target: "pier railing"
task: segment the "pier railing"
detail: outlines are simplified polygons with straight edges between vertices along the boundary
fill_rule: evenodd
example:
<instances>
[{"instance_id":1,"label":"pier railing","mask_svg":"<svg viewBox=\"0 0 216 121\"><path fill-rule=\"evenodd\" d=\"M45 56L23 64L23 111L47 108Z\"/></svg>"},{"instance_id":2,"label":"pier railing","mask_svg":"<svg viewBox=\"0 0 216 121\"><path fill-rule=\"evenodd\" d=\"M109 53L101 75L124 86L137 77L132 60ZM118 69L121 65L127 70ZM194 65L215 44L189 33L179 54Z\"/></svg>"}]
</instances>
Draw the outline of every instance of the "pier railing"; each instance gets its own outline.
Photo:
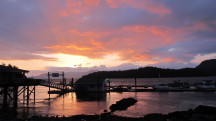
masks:
<instances>
[{"instance_id":1,"label":"pier railing","mask_svg":"<svg viewBox=\"0 0 216 121\"><path fill-rule=\"evenodd\" d=\"M49 82L43 82L39 85L49 87L57 89L59 89L63 90L65 86L63 85L58 84Z\"/></svg>"}]
</instances>

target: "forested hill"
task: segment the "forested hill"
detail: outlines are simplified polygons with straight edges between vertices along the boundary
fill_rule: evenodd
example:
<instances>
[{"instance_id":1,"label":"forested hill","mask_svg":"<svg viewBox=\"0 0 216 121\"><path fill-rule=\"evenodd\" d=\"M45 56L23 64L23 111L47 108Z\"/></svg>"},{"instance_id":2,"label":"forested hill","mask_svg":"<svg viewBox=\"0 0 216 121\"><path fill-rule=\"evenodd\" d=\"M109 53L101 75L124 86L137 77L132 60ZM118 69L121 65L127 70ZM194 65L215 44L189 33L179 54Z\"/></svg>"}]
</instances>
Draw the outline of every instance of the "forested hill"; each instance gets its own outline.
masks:
<instances>
[{"instance_id":1,"label":"forested hill","mask_svg":"<svg viewBox=\"0 0 216 121\"><path fill-rule=\"evenodd\" d=\"M197 66L196 69L202 70L211 75L215 75L216 73L216 59L212 59L210 60L206 60L200 63L201 64Z\"/></svg>"},{"instance_id":2,"label":"forested hill","mask_svg":"<svg viewBox=\"0 0 216 121\"><path fill-rule=\"evenodd\" d=\"M136 78L157 78L160 76L161 78L170 77L192 77L211 76L216 76L216 59L211 59L213 60L208 60L203 62L198 66L196 68L192 68L174 69L165 69L154 67L145 67L137 69L128 70L122 71L101 71L92 73L85 76L82 78ZM214 65L214 66L212 65L213 63Z\"/></svg>"},{"instance_id":3,"label":"forested hill","mask_svg":"<svg viewBox=\"0 0 216 121\"><path fill-rule=\"evenodd\" d=\"M216 70L216 59L212 59L210 60L206 60L200 63L201 64L196 67L196 68L208 70Z\"/></svg>"}]
</instances>

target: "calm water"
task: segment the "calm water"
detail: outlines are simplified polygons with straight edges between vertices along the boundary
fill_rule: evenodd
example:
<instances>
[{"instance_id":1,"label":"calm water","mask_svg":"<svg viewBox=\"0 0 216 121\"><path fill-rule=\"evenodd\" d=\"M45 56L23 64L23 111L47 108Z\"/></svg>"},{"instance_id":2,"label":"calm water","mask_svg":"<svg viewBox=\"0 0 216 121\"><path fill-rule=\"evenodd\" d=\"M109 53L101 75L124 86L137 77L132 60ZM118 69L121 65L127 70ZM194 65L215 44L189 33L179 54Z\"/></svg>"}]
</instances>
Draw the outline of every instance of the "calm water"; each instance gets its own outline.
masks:
<instances>
[{"instance_id":1,"label":"calm water","mask_svg":"<svg viewBox=\"0 0 216 121\"><path fill-rule=\"evenodd\" d=\"M194 108L199 105L205 105L216 106L216 92L134 92L114 93L116 92L99 94L99 98L97 93L91 93L83 95L77 95L74 93L69 93L63 96L55 95L51 95L52 100L46 100L48 97L47 92L48 88L40 86L36 87L36 104L34 105L32 99L28 108L21 103L18 108L13 114L19 117L28 117L34 115L53 115L68 116L82 114L93 114L97 113L97 114L102 112L106 109L108 110L110 105L123 98L132 97L138 100L137 104L133 106L128 108L128 110L115 112L115 114L120 115L134 117L139 117L151 113L167 113L178 110L186 110L192 108ZM111 79L111 85L126 84L134 84L133 79ZM158 83L162 81L162 79L146 79L137 79L138 84L153 84ZM191 82L197 80L197 78L183 78ZM11 115L12 113L11 111L5 111L0 115L6 115L10 112ZM179 80L179 77L174 79L168 79L165 81L175 80ZM215 81L216 77L210 77ZM200 79L198 81L206 79L204 78ZM22 102L22 100L19 101Z\"/></svg>"}]
</instances>

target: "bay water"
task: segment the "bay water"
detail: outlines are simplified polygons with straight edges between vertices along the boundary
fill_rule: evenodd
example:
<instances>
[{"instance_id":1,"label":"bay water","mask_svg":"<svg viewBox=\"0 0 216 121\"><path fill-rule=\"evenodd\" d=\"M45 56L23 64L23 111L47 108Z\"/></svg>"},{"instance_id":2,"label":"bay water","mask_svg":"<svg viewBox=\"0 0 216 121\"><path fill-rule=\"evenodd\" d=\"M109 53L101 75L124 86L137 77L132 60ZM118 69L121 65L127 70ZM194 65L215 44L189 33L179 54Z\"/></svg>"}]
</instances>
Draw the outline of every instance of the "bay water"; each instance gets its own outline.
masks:
<instances>
[{"instance_id":1,"label":"bay water","mask_svg":"<svg viewBox=\"0 0 216 121\"><path fill-rule=\"evenodd\" d=\"M34 115L51 116L57 116L55 115L64 116L69 116L83 114L100 114L105 110L109 110L110 106L123 98L133 97L139 101L135 105L130 107L124 111L118 111L113 114L123 116L136 117L140 117L150 113L161 113L165 114L171 112L185 110L196 107L200 105L216 106L216 92L155 92L127 92L119 93L115 92L107 93L100 93L98 96L98 93L87 93L84 95L78 95L73 92L62 95L52 94L50 101L48 94L48 87L38 86L36 88L36 104L33 103L33 99L31 96L30 105L23 104L21 99L18 101L20 102L17 109L13 112L8 111L2 111L1 115L9 113L18 117L23 118L30 117ZM146 84L149 85L153 85L161 83L168 83L174 81L172 80L177 80L188 81L189 83L193 83L200 82L204 80L211 80L216 81L216 77L189 77L185 78L140 78L136 79L137 81L137 85L142 85ZM130 78L131 79L110 79L112 85L134 85L134 79Z\"/></svg>"}]
</instances>

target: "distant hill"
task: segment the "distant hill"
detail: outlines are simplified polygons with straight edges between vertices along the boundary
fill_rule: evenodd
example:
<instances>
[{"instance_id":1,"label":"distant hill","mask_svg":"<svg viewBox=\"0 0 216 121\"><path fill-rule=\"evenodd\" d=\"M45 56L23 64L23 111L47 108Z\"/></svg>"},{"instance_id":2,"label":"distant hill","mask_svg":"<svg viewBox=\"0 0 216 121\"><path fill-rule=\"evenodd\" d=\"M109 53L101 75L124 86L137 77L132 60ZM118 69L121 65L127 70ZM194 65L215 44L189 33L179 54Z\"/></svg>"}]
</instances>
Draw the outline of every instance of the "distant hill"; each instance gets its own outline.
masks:
<instances>
[{"instance_id":1,"label":"distant hill","mask_svg":"<svg viewBox=\"0 0 216 121\"><path fill-rule=\"evenodd\" d=\"M81 78L82 76L87 75L91 73L96 72L96 70L91 70L93 71L79 72L64 72L65 78L68 79L74 78L75 79ZM41 74L37 76L33 76L32 78L39 79L48 79L47 73L43 73L45 74ZM53 79L62 79L61 75L60 77L50 77ZM55 73L60 73L60 74L63 72L57 72Z\"/></svg>"},{"instance_id":2,"label":"distant hill","mask_svg":"<svg viewBox=\"0 0 216 121\"><path fill-rule=\"evenodd\" d=\"M211 76L216 76L216 59L210 59L212 60L207 60L202 62L195 68L190 68L174 69L151 67L144 67L136 69L127 70L111 71L98 71L96 70L92 71L80 72L65 72L65 78L68 79L75 78L73 79L78 79L82 77L83 75L83 78L136 78L156 78L161 77L159 78L176 77L192 77ZM40 79L47 79L47 73L45 73L38 76L34 76L33 78ZM51 78L55 79L59 79L57 78L51 77ZM60 80L63 77L59 77ZM132 65L127 65L130 66Z\"/></svg>"},{"instance_id":3,"label":"distant hill","mask_svg":"<svg viewBox=\"0 0 216 121\"><path fill-rule=\"evenodd\" d=\"M206 60L200 63L196 68L197 69L202 70L209 74L210 75L216 75L216 59L212 59L210 60Z\"/></svg>"},{"instance_id":4,"label":"distant hill","mask_svg":"<svg viewBox=\"0 0 216 121\"><path fill-rule=\"evenodd\" d=\"M155 78L162 77L160 78L175 77L193 77L212 76L216 76L216 59L211 59L213 60L208 60L204 61L198 66L195 68L191 68L173 69L166 69L154 67L143 67L138 69L134 69L121 71L102 71L91 73L87 75L83 76L83 78L136 78Z\"/></svg>"},{"instance_id":5,"label":"distant hill","mask_svg":"<svg viewBox=\"0 0 216 121\"><path fill-rule=\"evenodd\" d=\"M216 70L216 59L212 59L210 60L206 60L200 63L201 64L196 67L198 69L211 70Z\"/></svg>"}]
</instances>

